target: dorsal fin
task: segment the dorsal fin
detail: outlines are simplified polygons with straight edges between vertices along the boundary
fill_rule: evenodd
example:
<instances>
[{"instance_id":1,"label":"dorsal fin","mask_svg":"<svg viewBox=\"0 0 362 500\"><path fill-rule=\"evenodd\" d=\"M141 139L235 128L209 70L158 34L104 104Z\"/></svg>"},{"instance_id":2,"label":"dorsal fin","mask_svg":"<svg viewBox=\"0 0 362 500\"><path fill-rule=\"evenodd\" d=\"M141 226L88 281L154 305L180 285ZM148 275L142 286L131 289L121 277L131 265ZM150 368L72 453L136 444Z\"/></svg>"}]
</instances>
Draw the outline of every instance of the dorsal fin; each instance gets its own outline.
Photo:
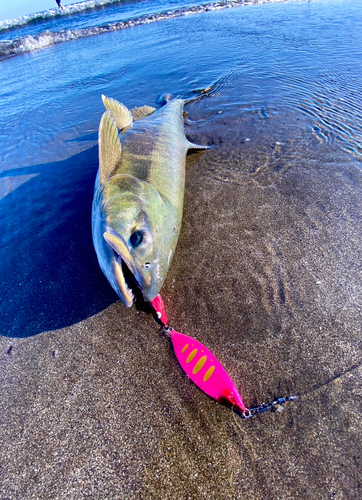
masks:
<instances>
[{"instance_id":1,"label":"dorsal fin","mask_svg":"<svg viewBox=\"0 0 362 500\"><path fill-rule=\"evenodd\" d=\"M108 98L102 94L102 100L106 109L110 111L117 125L118 129L122 131L124 128L132 126L133 118L132 114L126 106L118 101L112 98Z\"/></svg>"},{"instance_id":2,"label":"dorsal fin","mask_svg":"<svg viewBox=\"0 0 362 500\"><path fill-rule=\"evenodd\" d=\"M100 122L98 139L99 147L99 174L100 186L107 179L121 155L121 144L118 136L118 132L116 124L113 119L110 111L105 111Z\"/></svg>"},{"instance_id":3,"label":"dorsal fin","mask_svg":"<svg viewBox=\"0 0 362 500\"><path fill-rule=\"evenodd\" d=\"M131 110L132 116L133 116L133 120L136 121L145 117L155 112L156 108L148 106L149 105L145 105L141 107L136 107Z\"/></svg>"}]
</instances>

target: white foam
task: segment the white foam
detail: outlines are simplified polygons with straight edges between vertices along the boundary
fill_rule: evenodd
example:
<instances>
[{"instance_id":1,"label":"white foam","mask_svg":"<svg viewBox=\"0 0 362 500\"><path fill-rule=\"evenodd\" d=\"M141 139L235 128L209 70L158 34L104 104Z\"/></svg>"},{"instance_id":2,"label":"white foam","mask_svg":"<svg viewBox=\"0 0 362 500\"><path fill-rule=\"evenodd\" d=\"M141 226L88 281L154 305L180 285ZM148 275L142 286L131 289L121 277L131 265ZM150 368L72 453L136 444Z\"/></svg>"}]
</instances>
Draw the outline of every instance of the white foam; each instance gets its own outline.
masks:
<instances>
[{"instance_id":1,"label":"white foam","mask_svg":"<svg viewBox=\"0 0 362 500\"><path fill-rule=\"evenodd\" d=\"M49 10L23 16L15 19L0 21L0 32L14 28L18 28L27 24L30 24L36 21L46 20L58 16L62 16L72 14L77 14L87 10L116 3L121 3L120 0L86 0L86 1L68 5L63 7L63 9L54 8Z\"/></svg>"},{"instance_id":2,"label":"white foam","mask_svg":"<svg viewBox=\"0 0 362 500\"><path fill-rule=\"evenodd\" d=\"M184 7L168 11L141 16L134 18L104 25L65 31L53 32L47 31L39 35L33 36L28 36L18 39L0 41L0 57L10 56L41 49L57 43L63 42L110 32L168 19L206 12L212 10L237 7L259 3L282 2L288 0L224 0L193 6ZM114 3L119 3L119 0L88 0L83 2L65 7L62 11L54 9L41 13L28 16L11 21L4 21L0 22L0 31L11 27L17 27L31 22L37 19L45 19L57 15L62 15L81 12L85 10ZM4 23L10 23L7 28L5 27Z\"/></svg>"}]
</instances>

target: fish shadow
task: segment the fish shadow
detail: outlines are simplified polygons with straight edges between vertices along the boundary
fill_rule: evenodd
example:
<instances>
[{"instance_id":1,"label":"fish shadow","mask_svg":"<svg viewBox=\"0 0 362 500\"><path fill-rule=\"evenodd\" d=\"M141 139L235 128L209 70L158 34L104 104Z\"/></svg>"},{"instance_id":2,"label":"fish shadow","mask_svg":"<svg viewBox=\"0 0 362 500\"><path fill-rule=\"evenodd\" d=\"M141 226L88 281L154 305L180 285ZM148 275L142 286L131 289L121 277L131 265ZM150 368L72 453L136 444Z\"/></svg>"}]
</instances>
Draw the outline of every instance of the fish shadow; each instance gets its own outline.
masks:
<instances>
[{"instance_id":1,"label":"fish shadow","mask_svg":"<svg viewBox=\"0 0 362 500\"><path fill-rule=\"evenodd\" d=\"M1 233L0 260L0 307L1 323L0 334L7 337L28 337L46 331L67 327L99 312L118 299L100 270L93 246L91 232L91 208L95 178L98 166L97 147L95 146L63 161L15 169L0 173L0 185L18 184L18 188L3 192L0 201L0 229Z\"/></svg>"}]
</instances>

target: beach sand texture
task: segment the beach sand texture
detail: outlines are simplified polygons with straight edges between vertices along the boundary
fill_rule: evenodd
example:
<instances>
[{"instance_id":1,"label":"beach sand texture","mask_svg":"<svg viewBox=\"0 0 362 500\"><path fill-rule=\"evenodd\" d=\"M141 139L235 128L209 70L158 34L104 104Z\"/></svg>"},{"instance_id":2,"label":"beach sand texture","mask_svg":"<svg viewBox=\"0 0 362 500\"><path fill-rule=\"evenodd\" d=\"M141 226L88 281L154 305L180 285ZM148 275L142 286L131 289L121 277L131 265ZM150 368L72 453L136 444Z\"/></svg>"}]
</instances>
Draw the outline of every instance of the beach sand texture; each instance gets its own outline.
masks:
<instances>
[{"instance_id":1,"label":"beach sand texture","mask_svg":"<svg viewBox=\"0 0 362 500\"><path fill-rule=\"evenodd\" d=\"M362 496L362 386L361 296L362 174L354 159L338 148L300 130L296 114L255 118L229 117L221 113L208 118L207 100L190 106L189 119L207 118L190 139L215 145L210 151L189 155L183 225L176 253L162 292L172 327L204 343L219 358L239 389L248 407L282 396L299 394L301 399L250 420L243 420L202 393L181 371L168 339L160 333L152 316L144 311L122 307L97 269L97 280L109 296L101 311L74 324L27 338L0 338L0 406L1 424L0 499L51 499L261 499L356 499ZM60 314L69 284L69 300L86 302L88 293L94 302L95 292L63 277L56 314ZM33 318L32 303L21 303L22 317ZM95 148L92 152L93 176L88 189L90 198L97 160ZM85 251L97 266L91 246Z\"/></svg>"}]
</instances>

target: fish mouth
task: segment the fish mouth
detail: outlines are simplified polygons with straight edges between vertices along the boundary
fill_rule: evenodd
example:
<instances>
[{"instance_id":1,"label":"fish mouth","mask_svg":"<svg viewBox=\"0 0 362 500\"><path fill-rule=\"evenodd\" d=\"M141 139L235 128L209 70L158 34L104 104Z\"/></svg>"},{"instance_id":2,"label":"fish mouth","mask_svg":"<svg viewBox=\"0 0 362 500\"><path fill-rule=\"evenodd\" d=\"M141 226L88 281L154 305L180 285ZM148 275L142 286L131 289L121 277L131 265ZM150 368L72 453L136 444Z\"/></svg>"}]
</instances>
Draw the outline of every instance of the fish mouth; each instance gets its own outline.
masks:
<instances>
[{"instance_id":1,"label":"fish mouth","mask_svg":"<svg viewBox=\"0 0 362 500\"><path fill-rule=\"evenodd\" d=\"M116 235L112 232L106 232L102 235L113 253L112 265L113 275L115 279L118 290L116 290L123 303L128 307L131 307L135 301L141 297L143 297L142 288L135 276L133 261L132 257L124 241L118 234Z\"/></svg>"}]
</instances>

